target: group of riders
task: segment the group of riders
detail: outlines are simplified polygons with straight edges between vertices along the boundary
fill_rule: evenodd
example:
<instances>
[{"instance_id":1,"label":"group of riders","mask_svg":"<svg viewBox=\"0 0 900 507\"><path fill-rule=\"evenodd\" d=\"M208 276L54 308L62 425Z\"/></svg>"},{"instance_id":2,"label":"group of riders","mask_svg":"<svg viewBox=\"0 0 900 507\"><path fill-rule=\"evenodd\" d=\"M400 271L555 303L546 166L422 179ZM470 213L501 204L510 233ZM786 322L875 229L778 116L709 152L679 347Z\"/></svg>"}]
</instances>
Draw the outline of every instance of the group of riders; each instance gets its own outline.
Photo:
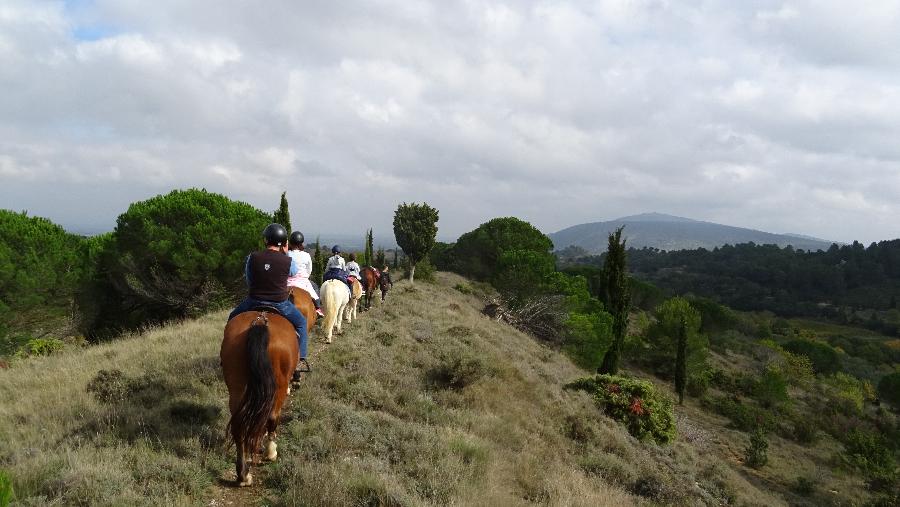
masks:
<instances>
[{"instance_id":1,"label":"group of riders","mask_svg":"<svg viewBox=\"0 0 900 507\"><path fill-rule=\"evenodd\" d=\"M305 250L304 235L296 230L289 235L282 224L272 223L263 230L266 249L251 253L246 259L244 271L249 290L248 295L229 315L229 320L241 313L261 307L272 307L295 327L299 344L299 360L296 372L309 372L310 368L307 358L308 350L307 320L289 298L291 287L297 287L309 293L313 301L318 315L323 316L318 287L310 277L314 268L311 257ZM349 253L349 262L344 261L340 247L336 245L331 250L333 255L328 259L322 282L336 278L346 283L351 295L354 280L362 283L361 269L353 253ZM391 284L388 266L384 266L380 272L373 269L383 288Z\"/></svg>"}]
</instances>

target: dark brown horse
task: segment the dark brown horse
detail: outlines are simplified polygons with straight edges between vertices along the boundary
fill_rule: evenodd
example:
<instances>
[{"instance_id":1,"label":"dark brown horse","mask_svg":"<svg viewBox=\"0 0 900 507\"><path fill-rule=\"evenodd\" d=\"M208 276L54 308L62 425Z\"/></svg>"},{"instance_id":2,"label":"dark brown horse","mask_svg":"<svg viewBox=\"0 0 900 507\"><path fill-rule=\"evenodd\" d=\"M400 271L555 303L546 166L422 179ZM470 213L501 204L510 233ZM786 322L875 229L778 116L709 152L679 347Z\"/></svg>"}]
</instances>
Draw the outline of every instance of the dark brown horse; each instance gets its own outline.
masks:
<instances>
[{"instance_id":1,"label":"dark brown horse","mask_svg":"<svg viewBox=\"0 0 900 507\"><path fill-rule=\"evenodd\" d=\"M225 328L220 354L223 375L229 392L229 407L231 415L228 427L237 449L236 468L238 486L248 486L252 484L252 476L249 472L250 464L261 445L263 439L267 434L266 457L269 461L277 458L276 431L284 401L289 393L289 384L298 360L298 346L295 329L288 320L274 312L258 310L240 313L229 321Z\"/></svg>"},{"instance_id":2,"label":"dark brown horse","mask_svg":"<svg viewBox=\"0 0 900 507\"><path fill-rule=\"evenodd\" d=\"M289 298L291 301L306 319L307 323L307 333L309 334L314 327L318 316L315 310L315 305L311 295L304 289L297 287L289 287Z\"/></svg>"},{"instance_id":3,"label":"dark brown horse","mask_svg":"<svg viewBox=\"0 0 900 507\"><path fill-rule=\"evenodd\" d=\"M379 286L380 280L380 274L374 268L367 266L361 270L361 283L365 292L365 310L369 310L371 306L371 301L374 296L376 290Z\"/></svg>"}]
</instances>

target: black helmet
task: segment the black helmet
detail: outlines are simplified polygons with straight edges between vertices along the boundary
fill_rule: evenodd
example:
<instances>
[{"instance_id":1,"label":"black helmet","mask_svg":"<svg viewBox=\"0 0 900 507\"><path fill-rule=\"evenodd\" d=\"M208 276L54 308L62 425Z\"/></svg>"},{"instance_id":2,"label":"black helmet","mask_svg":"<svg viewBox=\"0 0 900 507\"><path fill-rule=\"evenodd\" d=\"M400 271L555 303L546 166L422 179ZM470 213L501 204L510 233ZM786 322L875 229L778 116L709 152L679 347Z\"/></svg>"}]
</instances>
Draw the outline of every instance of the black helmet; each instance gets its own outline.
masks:
<instances>
[{"instance_id":1,"label":"black helmet","mask_svg":"<svg viewBox=\"0 0 900 507\"><path fill-rule=\"evenodd\" d=\"M280 224L274 223L268 225L263 232L263 236L267 246L282 246L286 244L288 237L286 229Z\"/></svg>"},{"instance_id":2,"label":"black helmet","mask_svg":"<svg viewBox=\"0 0 900 507\"><path fill-rule=\"evenodd\" d=\"M331 250L333 254L336 254L341 253L341 250L339 246L338 245L334 245Z\"/></svg>"},{"instance_id":3,"label":"black helmet","mask_svg":"<svg viewBox=\"0 0 900 507\"><path fill-rule=\"evenodd\" d=\"M301 231L295 231L291 233L289 241L290 245L294 246L298 246L304 243L305 238Z\"/></svg>"}]
</instances>

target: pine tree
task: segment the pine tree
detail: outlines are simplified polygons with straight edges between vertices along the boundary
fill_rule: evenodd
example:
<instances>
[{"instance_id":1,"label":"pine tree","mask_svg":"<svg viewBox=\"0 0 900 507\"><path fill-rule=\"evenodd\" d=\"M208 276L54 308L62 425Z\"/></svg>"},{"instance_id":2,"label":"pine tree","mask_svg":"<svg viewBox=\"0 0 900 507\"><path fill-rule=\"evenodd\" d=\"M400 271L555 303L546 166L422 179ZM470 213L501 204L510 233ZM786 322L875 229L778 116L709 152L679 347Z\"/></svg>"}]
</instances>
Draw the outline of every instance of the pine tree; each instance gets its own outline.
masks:
<instances>
[{"instance_id":1,"label":"pine tree","mask_svg":"<svg viewBox=\"0 0 900 507\"><path fill-rule=\"evenodd\" d=\"M630 307L630 290L626 262L626 251L625 246L626 240L621 238L624 226L618 229L608 237L608 251L603 270L606 304L613 316L613 341L606 353L598 373L616 374L618 370L623 341L628 325L628 314Z\"/></svg>"},{"instance_id":2,"label":"pine tree","mask_svg":"<svg viewBox=\"0 0 900 507\"><path fill-rule=\"evenodd\" d=\"M684 319L682 319L678 334L675 373L675 386L679 399L679 405L683 404L684 394L687 382L687 325Z\"/></svg>"},{"instance_id":3,"label":"pine tree","mask_svg":"<svg viewBox=\"0 0 900 507\"><path fill-rule=\"evenodd\" d=\"M281 193L280 207L273 214L273 221L284 226L289 235L292 231L289 209L288 208L288 202L286 198L286 192Z\"/></svg>"}]
</instances>

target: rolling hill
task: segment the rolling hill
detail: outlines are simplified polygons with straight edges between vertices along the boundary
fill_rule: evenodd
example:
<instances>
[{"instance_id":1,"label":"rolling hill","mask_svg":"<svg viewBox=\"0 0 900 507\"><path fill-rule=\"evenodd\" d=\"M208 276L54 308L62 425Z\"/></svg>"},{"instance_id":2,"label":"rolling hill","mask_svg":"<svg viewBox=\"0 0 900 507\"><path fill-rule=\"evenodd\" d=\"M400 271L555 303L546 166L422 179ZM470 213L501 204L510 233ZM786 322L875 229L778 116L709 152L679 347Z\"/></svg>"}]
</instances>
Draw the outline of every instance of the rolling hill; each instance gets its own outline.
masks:
<instances>
[{"instance_id":1,"label":"rolling hill","mask_svg":"<svg viewBox=\"0 0 900 507\"><path fill-rule=\"evenodd\" d=\"M726 420L704 410L694 398L677 410L678 440L667 446L638 441L622 426L603 414L587 393L562 389L565 384L590 373L575 366L566 356L507 325L481 316L482 298L468 293L478 289L459 276L438 272L436 284L399 281L384 305L376 305L326 347L313 335L312 373L295 389L279 429L279 460L256 468L257 483L251 488L233 489L233 450L225 439L226 392L219 368L218 350L226 314L219 312L100 345L70 348L52 356L27 359L0 370L0 468L12 477L17 498L24 505L454 505L812 505L822 498L805 500L788 489L797 474L813 472L835 452L829 440L807 448L773 435L767 468L758 472L740 464L746 435L725 427ZM842 491L836 502L865 495L860 484L828 476L827 484ZM672 395L670 386L655 380L658 388Z\"/></svg>"},{"instance_id":2,"label":"rolling hill","mask_svg":"<svg viewBox=\"0 0 900 507\"><path fill-rule=\"evenodd\" d=\"M702 248L710 249L727 244L735 244L752 242L758 244L775 244L782 247L790 245L797 249L810 250L827 250L833 242L796 234L776 234L750 229L730 226L656 213L646 213L603 222L596 222L577 225L549 234L556 250L561 250L570 246L580 247L591 253L601 253L606 251L608 234L621 226L625 226L624 234L628 240L627 247L636 248L650 247L666 251Z\"/></svg>"}]
</instances>

